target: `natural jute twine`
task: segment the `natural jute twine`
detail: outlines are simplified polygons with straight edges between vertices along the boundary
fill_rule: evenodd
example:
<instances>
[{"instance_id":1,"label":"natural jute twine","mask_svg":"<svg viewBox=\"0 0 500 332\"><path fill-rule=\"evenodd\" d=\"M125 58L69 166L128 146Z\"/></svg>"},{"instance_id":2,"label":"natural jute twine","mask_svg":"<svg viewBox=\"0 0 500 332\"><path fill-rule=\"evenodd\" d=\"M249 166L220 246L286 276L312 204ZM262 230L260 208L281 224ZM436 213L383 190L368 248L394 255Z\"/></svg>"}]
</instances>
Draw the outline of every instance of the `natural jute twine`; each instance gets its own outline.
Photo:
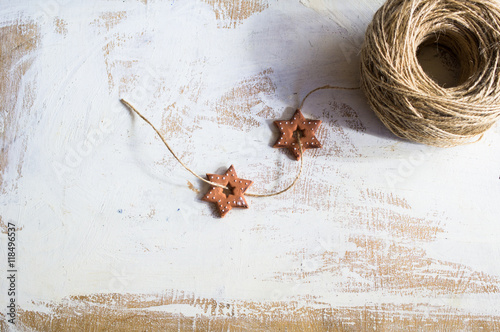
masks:
<instances>
[{"instance_id":1,"label":"natural jute twine","mask_svg":"<svg viewBox=\"0 0 500 332\"><path fill-rule=\"evenodd\" d=\"M481 138L483 133L491 127L500 116L500 14L499 3L485 0L388 0L376 13L366 32L365 42L361 54L361 86L368 99L370 105L380 119L393 133L402 138L434 146L446 147L469 143ZM437 41L439 45L450 50L460 61L461 71L457 87L442 87L426 74L417 60L417 51L420 46Z\"/></svg>"},{"instance_id":2,"label":"natural jute twine","mask_svg":"<svg viewBox=\"0 0 500 332\"><path fill-rule=\"evenodd\" d=\"M197 178L202 181L212 186L219 187L225 189L230 189L227 187L207 180L197 174L182 161L176 154L170 146L164 137L154 125L133 106L130 103L123 99L120 99L120 101L149 125L150 125L162 141L174 158L189 172ZM277 192L271 193L261 194L249 193L245 193L246 196L257 197L271 197L280 195L290 190L295 186L299 179L302 173L303 169L303 158L301 158L299 171L293 182L288 186L284 189ZM298 145L302 155L303 149L300 138L300 133L297 133L297 139ZM307 98L311 94L308 94L301 103L301 107Z\"/></svg>"}]
</instances>

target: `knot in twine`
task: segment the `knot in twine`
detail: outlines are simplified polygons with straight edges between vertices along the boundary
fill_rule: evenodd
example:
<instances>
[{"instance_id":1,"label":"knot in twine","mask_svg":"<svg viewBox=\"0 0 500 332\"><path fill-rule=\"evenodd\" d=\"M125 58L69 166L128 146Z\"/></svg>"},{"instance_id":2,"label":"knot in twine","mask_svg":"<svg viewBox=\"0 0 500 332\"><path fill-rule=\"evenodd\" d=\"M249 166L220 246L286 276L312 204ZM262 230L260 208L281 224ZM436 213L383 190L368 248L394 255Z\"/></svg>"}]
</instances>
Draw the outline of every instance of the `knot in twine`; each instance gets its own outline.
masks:
<instances>
[{"instance_id":1,"label":"knot in twine","mask_svg":"<svg viewBox=\"0 0 500 332\"><path fill-rule=\"evenodd\" d=\"M481 138L483 133L494 125L500 114L500 11L497 3L485 0L388 0L376 13L366 32L365 41L361 53L361 85L371 107L379 118L393 133L402 138L429 145L447 147L470 143ZM436 43L456 54L460 62L460 74L457 86L446 88L441 86L426 74L418 62L417 53L419 46Z\"/></svg>"}]
</instances>

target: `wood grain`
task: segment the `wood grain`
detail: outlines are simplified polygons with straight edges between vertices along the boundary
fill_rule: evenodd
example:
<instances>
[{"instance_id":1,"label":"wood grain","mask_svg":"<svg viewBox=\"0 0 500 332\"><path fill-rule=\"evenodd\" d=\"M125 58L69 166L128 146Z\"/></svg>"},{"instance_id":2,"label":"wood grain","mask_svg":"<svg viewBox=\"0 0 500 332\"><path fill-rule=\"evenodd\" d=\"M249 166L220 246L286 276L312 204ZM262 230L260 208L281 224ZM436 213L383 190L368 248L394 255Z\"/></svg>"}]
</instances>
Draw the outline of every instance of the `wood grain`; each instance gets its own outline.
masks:
<instances>
[{"instance_id":1,"label":"wood grain","mask_svg":"<svg viewBox=\"0 0 500 332\"><path fill-rule=\"evenodd\" d=\"M267 0L237 0L233 1L223 0L202 0L212 6L218 23L218 26L222 28L235 28L253 14L263 11L268 7Z\"/></svg>"},{"instance_id":2,"label":"wood grain","mask_svg":"<svg viewBox=\"0 0 500 332\"><path fill-rule=\"evenodd\" d=\"M5 194L9 186L11 191L15 185L15 180L10 183L5 183L4 178L8 166L17 170L17 176L20 177L20 168L23 158L22 154L15 157L18 158L9 157L9 148L12 142L19 133L20 128L18 122L20 115L15 113L14 109L17 102L23 102L27 109L32 105L36 88L34 83L29 85L23 96L23 100L18 101L18 94L20 90L20 83L23 76L29 69L33 61L28 55L35 50L39 41L38 27L33 23L17 22L0 28L0 54L1 58L0 73L0 100L2 116L2 121L0 124L0 136L2 140L2 149L0 155L0 192ZM8 160L16 160L17 165L8 165Z\"/></svg>"},{"instance_id":3,"label":"wood grain","mask_svg":"<svg viewBox=\"0 0 500 332\"><path fill-rule=\"evenodd\" d=\"M121 97L131 97L189 165L203 174L238 163L238 175L255 181L251 191L262 192L282 188L296 174L297 165L286 152L271 148L277 135L271 122L291 115L302 95L321 84L352 81L356 49L345 50L344 40L359 40L363 35L349 32L363 31L379 0L364 0L355 4L315 1L275 2L263 0L195 0L182 2L95 2L92 6L73 3L63 4L45 20L36 17L36 10L25 5L2 11L0 87L2 149L0 155L0 228L3 246L8 221L16 221L23 267L19 282L18 330L50 331L107 330L142 331L399 331L500 330L500 275L495 259L498 254L498 172L498 129L478 145L454 150L429 150L389 137L358 92L322 91L309 99L303 110L308 117L324 121L317 135L325 148L307 151L303 176L297 186L285 195L269 200L250 199L250 211L234 211L223 221L214 218L211 207L197 200L204 189L173 161L149 128L121 107L108 106ZM96 142L83 153L74 154L91 136ZM66 165L62 178L53 172L53 163ZM387 181L387 171L399 178L395 185ZM9 330L2 311L0 329ZM102 123L113 123L109 130L101 132ZM68 157L78 157L79 161L67 164Z\"/></svg>"},{"instance_id":4,"label":"wood grain","mask_svg":"<svg viewBox=\"0 0 500 332\"><path fill-rule=\"evenodd\" d=\"M324 331L352 331L401 330L410 331L433 330L477 330L492 331L500 329L500 319L463 314L443 307L423 308L419 306L382 304L359 307L333 309L329 308L314 309L313 307L289 303L270 302L266 303L252 302L218 302L212 299L199 298L192 294L174 291L161 294L128 295L124 294L98 294L86 296L73 296L59 303L39 303L51 313L39 312L21 311L20 320L22 328L49 331L59 330L70 331L88 330L97 331L119 330L134 331L309 331L317 332ZM194 313L193 316L166 312L180 307L187 312L190 307ZM322 307L321 303L314 303L315 306Z\"/></svg>"}]
</instances>

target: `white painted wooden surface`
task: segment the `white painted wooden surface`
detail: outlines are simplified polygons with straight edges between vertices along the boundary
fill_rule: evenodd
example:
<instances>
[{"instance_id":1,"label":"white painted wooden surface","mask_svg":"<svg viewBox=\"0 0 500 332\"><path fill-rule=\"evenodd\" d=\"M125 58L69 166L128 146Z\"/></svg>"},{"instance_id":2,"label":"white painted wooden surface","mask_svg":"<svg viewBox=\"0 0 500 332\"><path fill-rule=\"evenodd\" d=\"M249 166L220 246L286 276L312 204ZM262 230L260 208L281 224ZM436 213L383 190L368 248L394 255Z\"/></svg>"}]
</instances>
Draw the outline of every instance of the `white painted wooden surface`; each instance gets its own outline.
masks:
<instances>
[{"instance_id":1,"label":"white painted wooden surface","mask_svg":"<svg viewBox=\"0 0 500 332\"><path fill-rule=\"evenodd\" d=\"M233 1L95 1L88 3L54 0L49 5L30 1L4 2L0 8L1 26L30 30L37 45L2 69L13 82L5 85L0 123L4 161L1 169L0 200L2 225L15 221L18 228L18 303L24 310L43 313L69 296L108 293L158 294L167 290L181 291L217 301L281 302L339 309L391 305L395 315L428 315L445 312L460 316L500 317L500 244L497 237L500 230L500 131L498 125L477 144L450 149L437 149L397 140L374 116L361 92L322 91L310 97L303 110L307 117L324 120L318 136L325 148L305 153L304 174L295 189L277 198L249 198L250 210L234 210L221 221L190 187L207 190L172 158L152 130L118 103L120 97L130 101L159 128L182 159L200 175L221 171L234 164L239 176L253 180L252 193L278 190L294 179L298 166L286 151L270 148L278 135L271 121L289 118L307 92L321 85L359 86L359 50L367 24L382 1ZM186 316L209 315L190 305L175 309ZM1 269L5 271L6 235L2 232ZM18 79L13 76L21 65L25 69Z\"/></svg>"}]
</instances>

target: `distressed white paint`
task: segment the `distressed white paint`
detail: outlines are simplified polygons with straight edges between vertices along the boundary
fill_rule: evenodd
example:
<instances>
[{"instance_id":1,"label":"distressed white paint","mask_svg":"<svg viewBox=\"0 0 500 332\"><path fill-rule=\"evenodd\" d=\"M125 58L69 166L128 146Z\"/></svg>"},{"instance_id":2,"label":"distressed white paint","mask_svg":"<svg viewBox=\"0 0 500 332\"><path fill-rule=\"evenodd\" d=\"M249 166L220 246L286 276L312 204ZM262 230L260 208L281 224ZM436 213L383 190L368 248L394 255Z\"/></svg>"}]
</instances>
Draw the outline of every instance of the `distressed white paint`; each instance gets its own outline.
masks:
<instances>
[{"instance_id":1,"label":"distressed white paint","mask_svg":"<svg viewBox=\"0 0 500 332\"><path fill-rule=\"evenodd\" d=\"M9 145L10 163L4 174L7 192L0 197L3 222L14 221L22 230L18 232L19 305L32 309L32 301L55 301L70 295L114 292L153 293L169 289L184 290L200 297L236 300L293 300L309 294L332 306L353 306L376 303L447 305L467 313L499 315L500 295L474 295L429 297L426 293L408 296L379 291L355 294L343 292L339 284L348 280L364 281L363 277L347 269L335 275L322 271L303 280L283 274L318 269L314 256L328 251L341 258L358 249L349 236L372 235L367 229L353 224L353 206L379 207L399 212L403 209L374 201L363 201L360 192L368 189L404 198L411 207L411 216L439 221L444 230L435 241L415 243L434 259L462 264L480 272L500 277L498 234L500 230L499 131L497 126L478 144L445 150L419 146L394 139L373 116L360 92L322 92L310 98L303 112L318 119L330 100L348 104L355 110L368 132L357 132L344 126L347 141L329 123L324 122L325 146L339 143L340 157L322 153L306 154L304 176L296 189L279 198L263 199L249 198L251 210L233 210L223 221L214 217L208 204L201 202L187 186L188 179L200 188L199 182L177 164L148 126L116 102L121 96L133 102L151 121L161 127L167 105L178 103L172 120L178 124L179 132L165 132L168 140L183 159L200 174L215 172L234 164L239 176L254 180L253 191L266 191L292 180L298 166L285 154L269 146L277 134L269 129L271 119L255 115L265 106L271 107L279 118L290 116L290 109L310 90L325 83L355 87L358 83L357 45L344 40L359 40L380 0L352 3L305 0L270 3L269 8L243 21L236 29L219 29L211 6L194 0L147 3L100 0L93 5L67 1L46 15L33 1L1 6L1 25L6 26L21 12L24 20L35 19L40 29L40 46L31 56L35 61L21 83L17 111L21 122L19 136L27 140L21 178L16 177L18 158L24 148L19 140ZM261 95L263 102L251 112L259 127L218 125L216 120L217 101L235 86L269 68L276 93ZM337 189L314 199L331 203L331 209L322 209L303 202L299 187L312 182L309 195L314 195L318 185ZM96 22L102 13L123 11L126 16L108 31ZM21 102L26 84L37 85L34 106L25 110ZM109 88L103 47L112 40L118 40L106 58L112 67L113 88ZM275 169L277 160L286 166L275 180L261 177L263 168ZM53 22L55 16L67 22L67 35L57 34ZM86 154L76 153L90 134L97 138ZM179 90L187 86L200 92L197 101ZM168 306L152 310L187 313L184 307ZM5 233L2 236L1 259L6 262ZM379 233L387 242L403 240ZM412 167L412 159L424 155L423 161ZM131 67L121 66L118 61L131 61ZM303 251L304 259L288 254ZM125 85L121 79L136 77ZM335 121L345 121L338 115L332 116Z\"/></svg>"}]
</instances>

